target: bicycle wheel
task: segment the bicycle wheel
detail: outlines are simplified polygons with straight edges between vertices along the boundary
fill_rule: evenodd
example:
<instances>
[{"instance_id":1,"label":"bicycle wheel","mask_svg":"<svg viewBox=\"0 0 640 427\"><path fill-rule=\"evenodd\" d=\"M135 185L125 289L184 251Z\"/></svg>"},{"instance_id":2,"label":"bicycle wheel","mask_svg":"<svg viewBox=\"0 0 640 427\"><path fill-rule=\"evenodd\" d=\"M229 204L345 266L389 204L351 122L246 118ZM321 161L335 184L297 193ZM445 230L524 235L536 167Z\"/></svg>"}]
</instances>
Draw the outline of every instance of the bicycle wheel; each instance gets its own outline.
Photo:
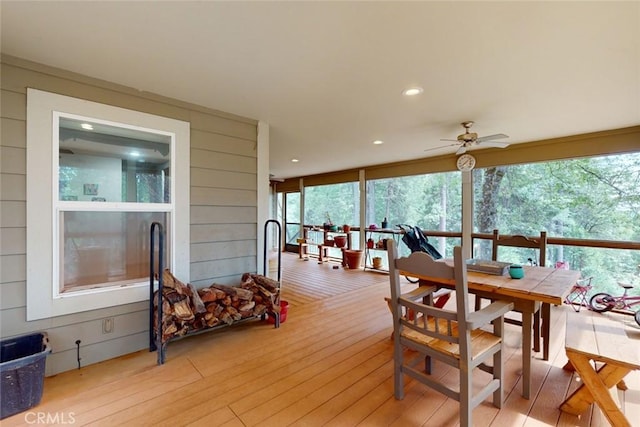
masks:
<instances>
[{"instance_id":1,"label":"bicycle wheel","mask_svg":"<svg viewBox=\"0 0 640 427\"><path fill-rule=\"evenodd\" d=\"M606 293L598 293L594 295L590 298L589 305L592 310L596 312L604 312L609 311L613 309L615 305L615 300L610 294Z\"/></svg>"},{"instance_id":2,"label":"bicycle wheel","mask_svg":"<svg viewBox=\"0 0 640 427\"><path fill-rule=\"evenodd\" d=\"M414 278L407 276L405 276L406 280L410 282L411 283L418 283L419 281L419 279L418 278Z\"/></svg>"},{"instance_id":3,"label":"bicycle wheel","mask_svg":"<svg viewBox=\"0 0 640 427\"><path fill-rule=\"evenodd\" d=\"M636 311L636 312L634 317L637 324L640 325L640 310Z\"/></svg>"}]
</instances>

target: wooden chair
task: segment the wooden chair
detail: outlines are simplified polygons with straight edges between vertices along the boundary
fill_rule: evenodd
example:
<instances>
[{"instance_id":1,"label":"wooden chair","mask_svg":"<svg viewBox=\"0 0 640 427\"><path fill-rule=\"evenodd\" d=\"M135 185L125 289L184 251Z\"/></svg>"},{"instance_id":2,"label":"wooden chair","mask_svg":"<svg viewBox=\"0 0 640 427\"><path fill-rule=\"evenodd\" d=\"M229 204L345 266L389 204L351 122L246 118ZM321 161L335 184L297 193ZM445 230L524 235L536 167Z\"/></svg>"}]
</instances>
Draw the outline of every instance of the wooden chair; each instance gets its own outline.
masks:
<instances>
[{"instance_id":1,"label":"wooden chair","mask_svg":"<svg viewBox=\"0 0 640 427\"><path fill-rule=\"evenodd\" d=\"M391 305L394 329L394 391L396 399L404 399L404 374L460 402L460 422L463 427L472 425L472 410L493 393L493 404L500 409L503 401L502 359L504 314L513 308L513 304L501 301L495 302L479 311L469 312L466 264L462 258L461 246L454 249L454 267L435 260L425 252L414 252L408 257L398 258L396 243L391 239L388 247L391 293ZM433 291L433 286L419 287L404 295L401 290L400 271L404 274L410 274L414 277L441 277L456 283L456 311L451 311L418 302L425 296L423 290ZM451 388L430 374L431 357L459 369L459 389ZM479 391L473 394L472 379L477 367L493 376ZM415 351L419 354L405 360L404 347ZM423 370L418 368L422 360L423 356L428 367ZM490 332L481 328L489 325ZM492 359L491 367L485 363Z\"/></svg>"},{"instance_id":2,"label":"wooden chair","mask_svg":"<svg viewBox=\"0 0 640 427\"><path fill-rule=\"evenodd\" d=\"M546 254L547 238L545 230L540 232L540 237L535 238L531 238L520 235L504 236L500 236L498 230L494 228L492 242L492 259L496 262L498 259L499 246L538 249L539 255L537 262L539 266L545 266ZM536 312L534 316L533 331L534 351L539 352L541 340L541 331L542 327L548 328L550 324L549 314L545 315L545 319L541 319L541 311L540 303L537 303ZM542 332L542 336L544 336L543 349L543 356L544 360L548 360L549 354L549 334L547 330L547 333ZM517 319L505 318L506 323L517 325L522 327L522 321ZM476 309L480 308L481 298L477 298L475 305Z\"/></svg>"},{"instance_id":3,"label":"wooden chair","mask_svg":"<svg viewBox=\"0 0 640 427\"><path fill-rule=\"evenodd\" d=\"M492 245L492 258L494 261L498 259L498 249L500 246L509 247L530 248L539 250L539 258L537 261L539 266L545 266L546 258L547 235L545 231L540 231L540 237L536 238L531 238L520 235L506 236L500 236L498 230L494 228L493 232Z\"/></svg>"}]
</instances>

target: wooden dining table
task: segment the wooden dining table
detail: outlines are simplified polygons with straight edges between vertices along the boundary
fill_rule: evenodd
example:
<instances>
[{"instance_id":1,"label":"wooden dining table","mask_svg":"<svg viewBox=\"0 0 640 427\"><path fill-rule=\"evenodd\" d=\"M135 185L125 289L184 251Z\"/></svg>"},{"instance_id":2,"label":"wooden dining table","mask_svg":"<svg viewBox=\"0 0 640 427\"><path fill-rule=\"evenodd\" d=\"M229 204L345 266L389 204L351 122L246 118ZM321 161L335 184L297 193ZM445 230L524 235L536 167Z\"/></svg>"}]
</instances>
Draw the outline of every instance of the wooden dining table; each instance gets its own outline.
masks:
<instances>
[{"instance_id":1,"label":"wooden dining table","mask_svg":"<svg viewBox=\"0 0 640 427\"><path fill-rule=\"evenodd\" d=\"M550 305L561 305L573 286L580 277L579 271L532 266L524 266L525 276L521 279L512 279L508 274L496 275L472 271L468 271L467 276L469 292L486 299L514 302L514 309L522 312L522 357L523 387L522 394L524 398L529 399L531 394L531 370L532 348L533 316L541 303L542 317L542 339L549 340L550 334ZM455 280L444 280L425 276L419 277L421 286L433 286L434 290L442 288L455 289ZM444 258L443 262L453 265L453 260ZM542 356L548 361L548 353Z\"/></svg>"}]
</instances>

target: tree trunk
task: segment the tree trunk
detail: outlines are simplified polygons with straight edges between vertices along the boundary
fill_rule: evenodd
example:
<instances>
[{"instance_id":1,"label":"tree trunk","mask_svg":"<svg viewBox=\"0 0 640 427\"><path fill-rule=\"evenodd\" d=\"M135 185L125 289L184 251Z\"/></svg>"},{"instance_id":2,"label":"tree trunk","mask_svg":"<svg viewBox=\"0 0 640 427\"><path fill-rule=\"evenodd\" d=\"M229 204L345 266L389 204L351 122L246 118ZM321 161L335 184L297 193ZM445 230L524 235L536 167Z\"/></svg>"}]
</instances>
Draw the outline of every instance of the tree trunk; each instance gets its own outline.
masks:
<instances>
[{"instance_id":1,"label":"tree trunk","mask_svg":"<svg viewBox=\"0 0 640 427\"><path fill-rule=\"evenodd\" d=\"M506 167L492 167L484 170L484 179L482 185L482 194L481 205L476 207L476 222L479 232L491 233L497 226L498 221L497 215L498 197L501 184L503 178L506 173ZM491 250L490 245L483 245L481 250L480 257L486 259L491 259Z\"/></svg>"},{"instance_id":2,"label":"tree trunk","mask_svg":"<svg viewBox=\"0 0 640 427\"><path fill-rule=\"evenodd\" d=\"M367 228L371 222L375 222L375 205L376 207L375 199L376 199L374 191L374 185L372 181L367 181L366 184L367 197L366 206L366 213L365 217L367 222L361 226Z\"/></svg>"}]
</instances>

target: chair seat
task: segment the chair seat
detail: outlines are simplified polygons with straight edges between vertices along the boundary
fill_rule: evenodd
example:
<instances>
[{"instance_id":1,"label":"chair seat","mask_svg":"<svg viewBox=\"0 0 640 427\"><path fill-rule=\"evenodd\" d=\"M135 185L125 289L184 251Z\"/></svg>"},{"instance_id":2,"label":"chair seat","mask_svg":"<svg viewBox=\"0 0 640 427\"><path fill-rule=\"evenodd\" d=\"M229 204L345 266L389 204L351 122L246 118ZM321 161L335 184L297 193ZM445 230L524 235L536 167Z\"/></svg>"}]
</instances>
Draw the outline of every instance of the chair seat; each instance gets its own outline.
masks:
<instances>
[{"instance_id":1,"label":"chair seat","mask_svg":"<svg viewBox=\"0 0 640 427\"><path fill-rule=\"evenodd\" d=\"M402 337L419 344L425 345L460 360L460 353L459 344L453 343L426 335L416 330L404 328L401 333ZM494 346L500 344L501 338L493 334L480 329L471 330L471 355L472 359L485 352ZM451 334L454 338L458 336L457 322L452 322L451 330ZM447 322L443 319L438 319L438 326L440 330L447 327ZM431 330L435 329L435 320L429 318L427 328ZM423 320L419 318L418 322Z\"/></svg>"}]
</instances>

